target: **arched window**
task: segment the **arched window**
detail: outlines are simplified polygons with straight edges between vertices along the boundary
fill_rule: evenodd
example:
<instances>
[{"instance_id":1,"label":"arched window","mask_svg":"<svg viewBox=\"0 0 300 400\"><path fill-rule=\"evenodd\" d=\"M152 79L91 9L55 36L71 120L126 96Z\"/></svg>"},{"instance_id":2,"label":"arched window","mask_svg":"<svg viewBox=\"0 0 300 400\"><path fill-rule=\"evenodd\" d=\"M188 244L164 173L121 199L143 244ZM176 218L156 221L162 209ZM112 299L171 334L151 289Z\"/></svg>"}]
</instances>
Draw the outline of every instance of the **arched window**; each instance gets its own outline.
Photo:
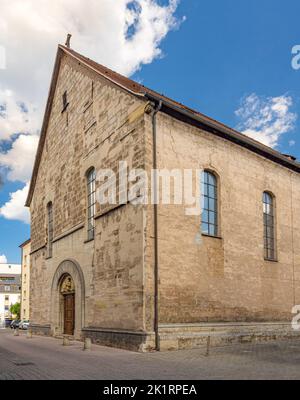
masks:
<instances>
[{"instance_id":1,"label":"arched window","mask_svg":"<svg viewBox=\"0 0 300 400\"><path fill-rule=\"evenodd\" d=\"M264 233L264 255L265 259L275 260L276 256L275 239L275 211L274 196L268 192L263 192L263 211Z\"/></svg>"},{"instance_id":2,"label":"arched window","mask_svg":"<svg viewBox=\"0 0 300 400\"><path fill-rule=\"evenodd\" d=\"M218 236L218 193L217 178L214 173L206 170L202 172L201 185L202 207L202 212L201 225L202 233L212 236Z\"/></svg>"},{"instance_id":3,"label":"arched window","mask_svg":"<svg viewBox=\"0 0 300 400\"><path fill-rule=\"evenodd\" d=\"M48 247L48 257L52 257L53 243L53 206L52 202L49 202L47 206L47 225Z\"/></svg>"},{"instance_id":4,"label":"arched window","mask_svg":"<svg viewBox=\"0 0 300 400\"><path fill-rule=\"evenodd\" d=\"M88 171L87 176L87 226L88 240L90 240L94 239L95 223L94 219L95 213L95 205L96 201L95 192L95 186L96 176L95 169L93 168Z\"/></svg>"}]
</instances>

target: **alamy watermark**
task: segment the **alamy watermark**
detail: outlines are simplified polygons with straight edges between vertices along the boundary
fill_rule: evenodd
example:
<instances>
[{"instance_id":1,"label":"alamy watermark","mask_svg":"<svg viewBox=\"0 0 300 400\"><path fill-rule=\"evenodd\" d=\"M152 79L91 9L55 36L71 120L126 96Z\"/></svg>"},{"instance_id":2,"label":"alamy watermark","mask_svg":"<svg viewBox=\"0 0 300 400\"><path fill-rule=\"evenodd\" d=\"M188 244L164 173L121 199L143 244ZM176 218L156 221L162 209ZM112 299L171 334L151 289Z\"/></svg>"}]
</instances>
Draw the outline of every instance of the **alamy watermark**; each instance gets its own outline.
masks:
<instances>
[{"instance_id":1,"label":"alamy watermark","mask_svg":"<svg viewBox=\"0 0 300 400\"><path fill-rule=\"evenodd\" d=\"M6 50L4 46L0 45L0 70L2 70L6 69Z\"/></svg>"},{"instance_id":2,"label":"alamy watermark","mask_svg":"<svg viewBox=\"0 0 300 400\"><path fill-rule=\"evenodd\" d=\"M202 170L184 169L153 169L148 173L143 169L129 169L126 161L120 161L118 167L117 173L110 169L101 169L96 172L96 201L101 205L118 205L130 203L134 205L149 204L176 205L184 205L185 215L201 215L201 182Z\"/></svg>"},{"instance_id":3,"label":"alamy watermark","mask_svg":"<svg viewBox=\"0 0 300 400\"><path fill-rule=\"evenodd\" d=\"M295 45L292 49L292 56L293 54L292 63L292 68L295 70L299 70L300 68L300 45Z\"/></svg>"},{"instance_id":4,"label":"alamy watermark","mask_svg":"<svg viewBox=\"0 0 300 400\"><path fill-rule=\"evenodd\" d=\"M300 330L300 305L295 305L292 309L292 314L296 314L292 319L292 329L297 331Z\"/></svg>"}]
</instances>

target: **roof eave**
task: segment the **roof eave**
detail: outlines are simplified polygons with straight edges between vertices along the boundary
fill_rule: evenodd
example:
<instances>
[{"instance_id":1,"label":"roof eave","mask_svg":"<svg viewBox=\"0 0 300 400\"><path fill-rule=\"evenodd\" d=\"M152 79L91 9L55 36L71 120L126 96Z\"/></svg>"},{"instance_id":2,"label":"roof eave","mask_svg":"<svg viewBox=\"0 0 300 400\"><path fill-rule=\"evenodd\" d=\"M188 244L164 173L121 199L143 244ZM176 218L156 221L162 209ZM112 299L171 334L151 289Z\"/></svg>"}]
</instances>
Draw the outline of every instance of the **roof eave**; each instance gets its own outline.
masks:
<instances>
[{"instance_id":1,"label":"roof eave","mask_svg":"<svg viewBox=\"0 0 300 400\"><path fill-rule=\"evenodd\" d=\"M25 204L26 207L30 207L31 202L36 181L38 169L40 161L42 155L42 151L46 133L49 121L55 89L56 89L56 85L59 69L61 58L63 53L59 45L58 47L55 62L50 85L47 102L44 115L41 132L34 164L28 195Z\"/></svg>"},{"instance_id":2,"label":"roof eave","mask_svg":"<svg viewBox=\"0 0 300 400\"><path fill-rule=\"evenodd\" d=\"M291 160L277 151L235 130L215 121L198 114L194 114L193 112L170 103L159 96L156 96L151 93L146 93L145 95L148 100L156 102L162 101L162 107L161 111L173 117L189 124L203 129L217 136L222 137L249 150L258 154L296 172L300 173L300 163Z\"/></svg>"},{"instance_id":3,"label":"roof eave","mask_svg":"<svg viewBox=\"0 0 300 400\"><path fill-rule=\"evenodd\" d=\"M23 243L19 245L19 248L22 248L31 242L31 239L27 239L27 240L23 242Z\"/></svg>"}]
</instances>

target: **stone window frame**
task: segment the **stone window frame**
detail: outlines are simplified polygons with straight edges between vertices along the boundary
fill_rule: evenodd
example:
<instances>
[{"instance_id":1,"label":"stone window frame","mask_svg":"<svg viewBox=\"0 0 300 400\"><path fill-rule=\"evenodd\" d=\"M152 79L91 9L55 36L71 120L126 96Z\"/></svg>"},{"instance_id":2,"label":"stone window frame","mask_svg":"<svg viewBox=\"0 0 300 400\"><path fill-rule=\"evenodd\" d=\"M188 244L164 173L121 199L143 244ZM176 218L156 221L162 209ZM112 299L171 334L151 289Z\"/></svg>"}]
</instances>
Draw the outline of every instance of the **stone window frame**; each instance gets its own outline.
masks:
<instances>
[{"instance_id":1,"label":"stone window frame","mask_svg":"<svg viewBox=\"0 0 300 400\"><path fill-rule=\"evenodd\" d=\"M268 261L277 261L277 245L276 222L276 197L271 191L265 190L262 195L263 211L263 231L264 253L264 259Z\"/></svg>"},{"instance_id":2,"label":"stone window frame","mask_svg":"<svg viewBox=\"0 0 300 400\"><path fill-rule=\"evenodd\" d=\"M86 199L87 203L86 210L87 211L86 218L86 223L87 241L91 241L94 240L95 234L95 225L96 203L96 169L92 166L87 170L86 175Z\"/></svg>"},{"instance_id":3,"label":"stone window frame","mask_svg":"<svg viewBox=\"0 0 300 400\"><path fill-rule=\"evenodd\" d=\"M220 207L219 203L220 193L220 182L219 175L213 170L209 168L204 168L201 174L201 234L207 236L220 238ZM210 216L213 212L214 216L214 222L210 222ZM211 195L210 187L214 189L214 195ZM214 207L211 207L211 202L214 202ZM204 211L208 212L207 213L207 217L206 219ZM212 177L213 181L211 179Z\"/></svg>"}]
</instances>

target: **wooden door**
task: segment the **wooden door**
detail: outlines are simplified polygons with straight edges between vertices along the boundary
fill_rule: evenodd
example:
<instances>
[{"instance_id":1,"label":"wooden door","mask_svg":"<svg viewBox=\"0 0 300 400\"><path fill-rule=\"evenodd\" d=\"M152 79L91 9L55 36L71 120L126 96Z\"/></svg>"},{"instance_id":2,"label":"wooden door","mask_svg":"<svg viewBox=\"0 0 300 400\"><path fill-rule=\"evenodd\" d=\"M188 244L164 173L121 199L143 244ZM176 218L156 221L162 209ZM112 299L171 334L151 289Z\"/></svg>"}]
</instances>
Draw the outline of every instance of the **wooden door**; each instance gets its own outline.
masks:
<instances>
[{"instance_id":1,"label":"wooden door","mask_svg":"<svg viewBox=\"0 0 300 400\"><path fill-rule=\"evenodd\" d=\"M70 335L74 335L75 319L75 297L74 292L73 294L69 294L64 296L64 334Z\"/></svg>"}]
</instances>

